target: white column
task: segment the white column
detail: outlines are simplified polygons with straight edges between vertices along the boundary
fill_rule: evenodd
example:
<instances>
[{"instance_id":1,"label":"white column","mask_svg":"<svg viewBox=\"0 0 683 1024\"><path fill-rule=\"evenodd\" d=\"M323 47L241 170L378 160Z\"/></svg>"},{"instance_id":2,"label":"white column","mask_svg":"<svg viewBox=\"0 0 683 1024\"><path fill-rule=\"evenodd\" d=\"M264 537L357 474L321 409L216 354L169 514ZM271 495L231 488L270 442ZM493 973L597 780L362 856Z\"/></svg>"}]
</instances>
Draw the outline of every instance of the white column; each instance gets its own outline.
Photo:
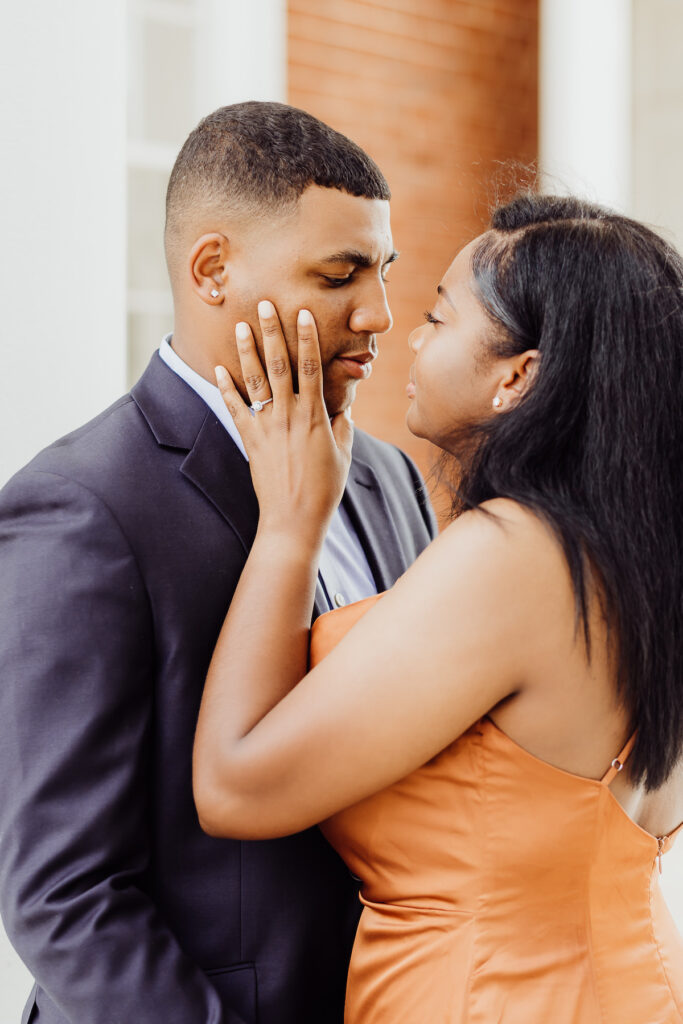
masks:
<instances>
[{"instance_id":1,"label":"white column","mask_svg":"<svg viewBox=\"0 0 683 1024\"><path fill-rule=\"evenodd\" d=\"M681 43L683 39L683 3L670 0L634 0L634 154L633 204L634 215L661 228L666 236L683 250L683 191L681 187L683 172L683 63L681 57Z\"/></svg>"},{"instance_id":2,"label":"white column","mask_svg":"<svg viewBox=\"0 0 683 1024\"><path fill-rule=\"evenodd\" d=\"M286 101L287 79L287 0L199 0L199 19L197 67L197 106L200 117L225 104L252 100Z\"/></svg>"},{"instance_id":3,"label":"white column","mask_svg":"<svg viewBox=\"0 0 683 1024\"><path fill-rule=\"evenodd\" d=\"M631 83L631 0L541 0L540 59L539 91L540 95L540 164L545 176L545 191L574 192L593 200L628 211L631 201L631 130L632 108Z\"/></svg>"},{"instance_id":4,"label":"white column","mask_svg":"<svg viewBox=\"0 0 683 1024\"><path fill-rule=\"evenodd\" d=\"M0 273L3 312L0 387L0 484L44 445L93 416L124 390L126 350L125 331L125 4L72 0L67 4L38 0L28 4L14 4L3 20L3 58L0 73L0 106L3 129L3 154L0 166L3 219Z\"/></svg>"}]
</instances>

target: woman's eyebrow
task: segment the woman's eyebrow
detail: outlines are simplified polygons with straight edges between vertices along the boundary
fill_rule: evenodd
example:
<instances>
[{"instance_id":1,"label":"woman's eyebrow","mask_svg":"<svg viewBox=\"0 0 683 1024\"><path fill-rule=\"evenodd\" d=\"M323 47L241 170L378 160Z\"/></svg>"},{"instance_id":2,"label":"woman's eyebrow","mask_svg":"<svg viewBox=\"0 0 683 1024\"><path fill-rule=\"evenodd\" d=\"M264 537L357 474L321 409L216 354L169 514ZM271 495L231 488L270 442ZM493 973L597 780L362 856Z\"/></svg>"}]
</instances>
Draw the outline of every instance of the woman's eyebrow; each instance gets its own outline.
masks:
<instances>
[{"instance_id":1,"label":"woman's eyebrow","mask_svg":"<svg viewBox=\"0 0 683 1024\"><path fill-rule=\"evenodd\" d=\"M371 268L376 262L370 254L358 250L348 249L323 258L321 262L325 264L351 264L360 268ZM393 251L388 258L381 264L385 266L395 261L400 255L398 251Z\"/></svg>"},{"instance_id":2,"label":"woman's eyebrow","mask_svg":"<svg viewBox=\"0 0 683 1024\"><path fill-rule=\"evenodd\" d=\"M437 292L439 295L444 297L454 311L455 313L456 309L453 301L444 286L440 285L437 288Z\"/></svg>"}]
</instances>

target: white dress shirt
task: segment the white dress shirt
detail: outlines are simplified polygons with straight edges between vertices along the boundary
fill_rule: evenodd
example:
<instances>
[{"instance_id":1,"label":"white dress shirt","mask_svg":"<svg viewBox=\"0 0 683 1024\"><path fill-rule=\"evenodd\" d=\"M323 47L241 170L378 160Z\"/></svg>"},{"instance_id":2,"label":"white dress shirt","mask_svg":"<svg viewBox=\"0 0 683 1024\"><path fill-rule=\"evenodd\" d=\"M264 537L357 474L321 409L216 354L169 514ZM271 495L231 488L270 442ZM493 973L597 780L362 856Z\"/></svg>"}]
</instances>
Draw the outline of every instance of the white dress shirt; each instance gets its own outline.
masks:
<instances>
[{"instance_id":1,"label":"white dress shirt","mask_svg":"<svg viewBox=\"0 0 683 1024\"><path fill-rule=\"evenodd\" d=\"M378 592L366 557L355 530L345 509L340 505L334 514L324 542L319 565L319 579L329 608L340 607ZM168 334L163 340L159 349L159 354L164 363L182 379L199 395L220 421L245 458L247 457L243 442L218 388L203 378L184 362L173 349L171 343L172 335Z\"/></svg>"}]
</instances>

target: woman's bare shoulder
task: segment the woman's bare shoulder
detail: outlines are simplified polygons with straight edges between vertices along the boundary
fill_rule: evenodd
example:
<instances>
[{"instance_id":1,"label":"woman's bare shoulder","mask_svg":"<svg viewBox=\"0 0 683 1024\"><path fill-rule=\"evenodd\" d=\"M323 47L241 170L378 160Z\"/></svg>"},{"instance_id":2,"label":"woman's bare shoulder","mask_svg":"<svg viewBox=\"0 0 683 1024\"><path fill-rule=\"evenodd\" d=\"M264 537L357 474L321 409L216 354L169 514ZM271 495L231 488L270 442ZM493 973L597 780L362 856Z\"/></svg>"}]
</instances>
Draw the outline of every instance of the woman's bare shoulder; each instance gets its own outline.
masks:
<instances>
[{"instance_id":1,"label":"woman's bare shoulder","mask_svg":"<svg viewBox=\"0 0 683 1024\"><path fill-rule=\"evenodd\" d=\"M441 630L457 644L476 636L482 652L506 648L509 654L516 652L520 671L536 638L542 647L549 634L566 636L570 643L574 629L574 601L570 573L559 542L551 528L532 512L513 501L497 499L463 514L447 526L398 583L389 597L392 613L401 629L419 620L422 630Z\"/></svg>"},{"instance_id":2,"label":"woman's bare shoulder","mask_svg":"<svg viewBox=\"0 0 683 1024\"><path fill-rule=\"evenodd\" d=\"M519 578L520 571L524 576L540 568L545 572L558 572L564 582L568 572L560 539L550 524L535 511L508 498L497 498L483 503L475 509L463 513L444 529L432 546L441 559L471 562L481 570L490 565L498 574L513 573Z\"/></svg>"}]
</instances>

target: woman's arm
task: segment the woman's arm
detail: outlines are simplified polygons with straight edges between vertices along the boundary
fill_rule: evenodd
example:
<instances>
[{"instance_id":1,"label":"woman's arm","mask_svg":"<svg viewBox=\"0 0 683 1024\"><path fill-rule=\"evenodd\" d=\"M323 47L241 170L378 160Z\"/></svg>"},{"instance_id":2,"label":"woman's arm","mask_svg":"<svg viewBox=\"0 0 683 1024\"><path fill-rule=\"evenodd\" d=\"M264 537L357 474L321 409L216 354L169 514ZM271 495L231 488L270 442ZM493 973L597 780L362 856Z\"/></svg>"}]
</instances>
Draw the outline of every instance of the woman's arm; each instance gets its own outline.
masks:
<instances>
[{"instance_id":1,"label":"woman's arm","mask_svg":"<svg viewBox=\"0 0 683 1024\"><path fill-rule=\"evenodd\" d=\"M232 602L209 671L197 729L194 768L195 797L202 826L213 835L260 838L296 832L396 781L434 756L495 705L524 686L529 607L545 590L534 569L537 533L523 513L493 519L479 512L464 515L434 542L390 592L377 603L319 666L306 675L307 646L317 560L327 524L342 491L348 465L348 423L338 418L335 428L340 448L324 412L319 354L314 329L310 324L301 330L299 342L300 398L293 402L291 379L282 370L285 349L280 330L264 330L267 368L275 399L270 408L252 417L229 380L221 388L248 450L261 512L256 540ZM259 379L253 342L248 338L239 343L246 378Z\"/></svg>"}]
</instances>

